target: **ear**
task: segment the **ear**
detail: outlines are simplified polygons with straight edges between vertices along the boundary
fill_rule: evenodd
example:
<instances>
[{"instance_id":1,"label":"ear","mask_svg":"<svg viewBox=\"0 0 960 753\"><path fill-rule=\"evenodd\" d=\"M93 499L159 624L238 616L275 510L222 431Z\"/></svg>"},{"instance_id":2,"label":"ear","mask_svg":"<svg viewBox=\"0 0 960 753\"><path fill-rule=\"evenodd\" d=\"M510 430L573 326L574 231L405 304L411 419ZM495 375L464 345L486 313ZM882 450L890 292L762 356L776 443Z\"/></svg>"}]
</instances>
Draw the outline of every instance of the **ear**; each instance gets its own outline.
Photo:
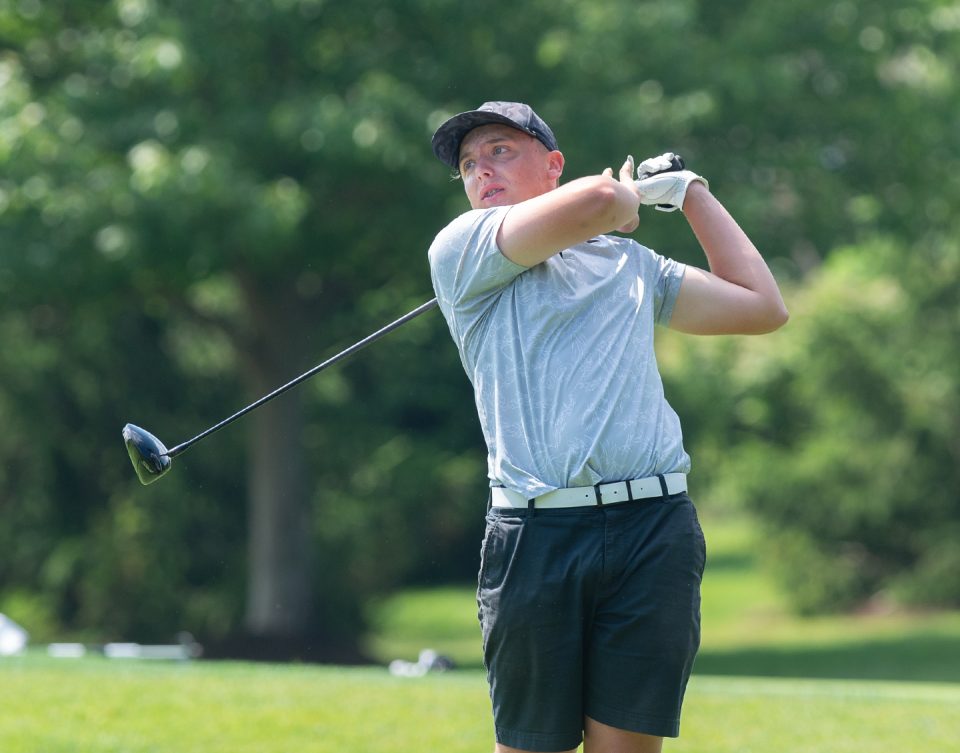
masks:
<instances>
[{"instance_id":1,"label":"ear","mask_svg":"<svg viewBox=\"0 0 960 753\"><path fill-rule=\"evenodd\" d=\"M564 158L561 152L557 151L553 151L548 154L548 176L550 180L558 180L562 174L564 165Z\"/></svg>"}]
</instances>

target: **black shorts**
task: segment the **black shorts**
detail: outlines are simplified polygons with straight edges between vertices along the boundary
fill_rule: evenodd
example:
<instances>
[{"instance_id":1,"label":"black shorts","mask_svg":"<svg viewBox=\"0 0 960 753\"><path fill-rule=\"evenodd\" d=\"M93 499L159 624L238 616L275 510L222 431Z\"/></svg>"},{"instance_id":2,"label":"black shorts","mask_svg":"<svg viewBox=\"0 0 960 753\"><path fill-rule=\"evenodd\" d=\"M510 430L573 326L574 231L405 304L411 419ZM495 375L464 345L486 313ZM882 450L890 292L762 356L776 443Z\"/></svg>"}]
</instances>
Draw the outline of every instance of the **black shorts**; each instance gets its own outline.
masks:
<instances>
[{"instance_id":1,"label":"black shorts","mask_svg":"<svg viewBox=\"0 0 960 753\"><path fill-rule=\"evenodd\" d=\"M479 579L478 606L498 743L528 751L568 751L581 743L584 715L612 727L656 736L677 737L682 701L700 639L700 585L705 559L705 544L693 504L685 493L666 498L628 502L609 506L528 511L494 507L488 514Z\"/></svg>"}]
</instances>

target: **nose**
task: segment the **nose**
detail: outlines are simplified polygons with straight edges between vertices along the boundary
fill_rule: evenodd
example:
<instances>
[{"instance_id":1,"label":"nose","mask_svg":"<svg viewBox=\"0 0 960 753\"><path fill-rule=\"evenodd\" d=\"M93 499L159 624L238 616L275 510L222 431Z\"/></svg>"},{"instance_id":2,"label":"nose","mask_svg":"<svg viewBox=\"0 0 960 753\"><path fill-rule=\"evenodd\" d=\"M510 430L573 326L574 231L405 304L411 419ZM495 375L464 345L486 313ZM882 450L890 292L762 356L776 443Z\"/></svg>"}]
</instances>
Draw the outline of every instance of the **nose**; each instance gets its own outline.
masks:
<instances>
[{"instance_id":1,"label":"nose","mask_svg":"<svg viewBox=\"0 0 960 753\"><path fill-rule=\"evenodd\" d=\"M475 168L475 173L479 176L489 177L493 175L493 165L491 160L481 155L477 160L477 164Z\"/></svg>"}]
</instances>

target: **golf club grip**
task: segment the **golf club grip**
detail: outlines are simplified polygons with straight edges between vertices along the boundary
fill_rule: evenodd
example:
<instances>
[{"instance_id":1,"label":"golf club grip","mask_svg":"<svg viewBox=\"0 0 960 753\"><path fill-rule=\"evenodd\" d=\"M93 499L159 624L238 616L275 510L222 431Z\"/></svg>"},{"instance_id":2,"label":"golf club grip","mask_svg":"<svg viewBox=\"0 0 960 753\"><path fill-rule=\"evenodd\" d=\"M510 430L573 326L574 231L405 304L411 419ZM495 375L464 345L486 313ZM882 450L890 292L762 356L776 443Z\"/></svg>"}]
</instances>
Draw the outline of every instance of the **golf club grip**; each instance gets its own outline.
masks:
<instances>
[{"instance_id":1,"label":"golf club grip","mask_svg":"<svg viewBox=\"0 0 960 753\"><path fill-rule=\"evenodd\" d=\"M359 350L428 310L438 305L438 300L434 298L395 321L298 377L200 434L189 440L168 450L166 456L172 459L194 444L311 377Z\"/></svg>"}]
</instances>

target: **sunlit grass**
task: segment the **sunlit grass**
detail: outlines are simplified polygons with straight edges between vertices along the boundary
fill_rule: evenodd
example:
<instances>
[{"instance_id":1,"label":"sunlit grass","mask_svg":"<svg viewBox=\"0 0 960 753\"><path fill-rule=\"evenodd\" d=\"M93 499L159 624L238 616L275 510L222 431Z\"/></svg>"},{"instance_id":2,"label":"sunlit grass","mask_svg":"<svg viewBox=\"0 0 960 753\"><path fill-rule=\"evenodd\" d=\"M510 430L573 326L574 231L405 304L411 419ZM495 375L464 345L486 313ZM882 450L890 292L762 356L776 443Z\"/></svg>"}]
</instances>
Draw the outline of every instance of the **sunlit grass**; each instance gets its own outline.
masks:
<instances>
[{"instance_id":1,"label":"sunlit grass","mask_svg":"<svg viewBox=\"0 0 960 753\"><path fill-rule=\"evenodd\" d=\"M960 688L933 684L877 683L811 680L781 680L742 678L694 677L691 681L684 707L681 738L665 743L664 750L697 753L766 753L770 751L785 753L876 753L891 751L917 752L958 750L957 736L960 731Z\"/></svg>"},{"instance_id":2,"label":"sunlit grass","mask_svg":"<svg viewBox=\"0 0 960 753\"><path fill-rule=\"evenodd\" d=\"M960 611L921 612L900 610L877 614L833 615L800 618L790 611L787 599L771 576L759 567L753 554L760 534L746 519L712 520L708 518L703 523L708 546L708 559L702 590L703 649L707 651L762 646L821 646L856 643L873 640L895 639L921 635L960 638Z\"/></svg>"},{"instance_id":3,"label":"sunlit grass","mask_svg":"<svg viewBox=\"0 0 960 753\"><path fill-rule=\"evenodd\" d=\"M195 752L202 753L364 752L420 751L490 753L493 737L488 691L483 670L471 669L413 679L391 677L385 669L199 662L181 664L113 661L91 655L81 660L54 660L35 650L27 656L0 660L0 752L86 753ZM742 522L705 521L709 562L703 586L703 647L687 692L680 739L667 741L664 750L688 753L863 753L960 750L960 684L772 678L826 677L960 680L960 614L845 616L800 619L792 615L775 583L758 568L752 555L757 533ZM413 658L428 646L452 656L463 667L480 667L480 638L472 586L405 592L371 607L375 631L367 640L368 650L383 659Z\"/></svg>"},{"instance_id":4,"label":"sunlit grass","mask_svg":"<svg viewBox=\"0 0 960 753\"><path fill-rule=\"evenodd\" d=\"M492 721L484 674L478 671L463 671L412 679L392 678L384 669L226 663L156 664L99 659L55 660L35 654L26 657L0 660L0 751L58 753L168 752L173 753L304 753L421 751L487 753L492 750ZM688 690L680 739L668 741L664 750L704 753L738 753L768 751L823 753L956 750L960 731L960 688L935 684L693 677Z\"/></svg>"},{"instance_id":5,"label":"sunlit grass","mask_svg":"<svg viewBox=\"0 0 960 753\"><path fill-rule=\"evenodd\" d=\"M371 608L373 630L363 643L369 655L384 663L396 658L415 661L421 648L431 648L453 659L459 667L482 667L482 656L475 590L471 587L406 591Z\"/></svg>"},{"instance_id":6,"label":"sunlit grass","mask_svg":"<svg viewBox=\"0 0 960 753\"><path fill-rule=\"evenodd\" d=\"M771 576L758 566L754 553L760 533L745 519L703 519L709 557L702 586L702 646L694 671L700 674L747 675L960 681L960 611L922 613L902 611L876 615L835 615L801 618L790 612L788 601ZM462 667L482 667L479 626L476 617L475 588L469 587L406 591L371 608L374 630L364 643L370 655L384 662L397 658L416 660L419 650L429 647L448 655Z\"/></svg>"},{"instance_id":7,"label":"sunlit grass","mask_svg":"<svg viewBox=\"0 0 960 753\"><path fill-rule=\"evenodd\" d=\"M419 750L456 751L487 750L490 736L484 677L472 672L415 681L394 679L383 668L341 668L240 663L153 664L90 658L79 660L54 660L34 655L25 658L0 660L0 752L196 751L232 753L282 751L408 751L414 739Z\"/></svg>"}]
</instances>

